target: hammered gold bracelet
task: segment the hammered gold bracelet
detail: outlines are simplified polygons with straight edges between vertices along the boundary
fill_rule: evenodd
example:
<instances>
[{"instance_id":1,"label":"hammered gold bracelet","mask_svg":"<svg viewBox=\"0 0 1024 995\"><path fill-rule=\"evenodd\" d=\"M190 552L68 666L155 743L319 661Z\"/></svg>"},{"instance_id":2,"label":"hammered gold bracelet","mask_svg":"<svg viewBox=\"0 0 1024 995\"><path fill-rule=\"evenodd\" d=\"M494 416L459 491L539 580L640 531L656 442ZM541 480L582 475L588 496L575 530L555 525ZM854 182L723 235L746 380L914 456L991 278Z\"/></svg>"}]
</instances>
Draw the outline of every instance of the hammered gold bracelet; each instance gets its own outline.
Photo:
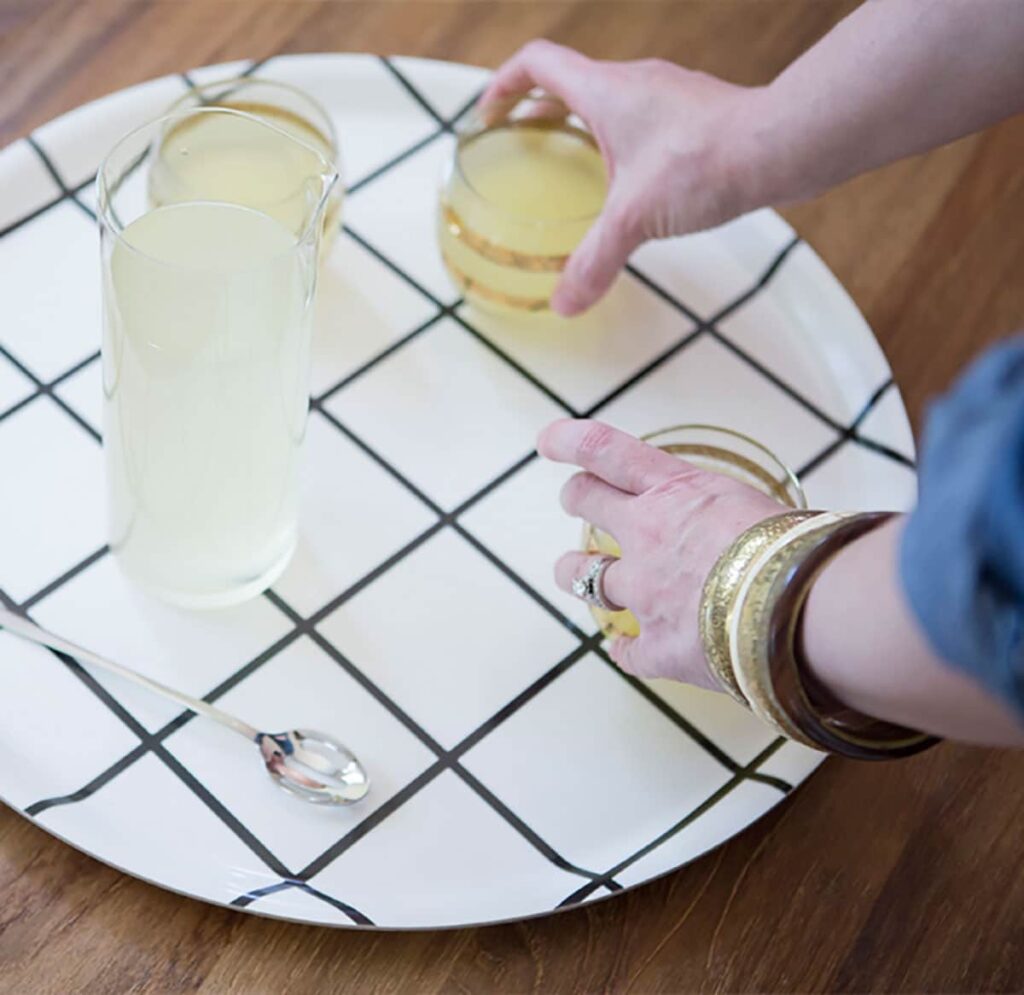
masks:
<instances>
[{"instance_id":1,"label":"hammered gold bracelet","mask_svg":"<svg viewBox=\"0 0 1024 995\"><path fill-rule=\"evenodd\" d=\"M747 530L721 555L705 582L701 599L699 617L699 631L709 668L726 692L743 705L748 705L734 674L729 649L729 617L735 603L737 591L752 562L765 547L791 531L794 526L808 519L819 517L822 513L809 511L791 511L763 520Z\"/></svg>"}]
</instances>

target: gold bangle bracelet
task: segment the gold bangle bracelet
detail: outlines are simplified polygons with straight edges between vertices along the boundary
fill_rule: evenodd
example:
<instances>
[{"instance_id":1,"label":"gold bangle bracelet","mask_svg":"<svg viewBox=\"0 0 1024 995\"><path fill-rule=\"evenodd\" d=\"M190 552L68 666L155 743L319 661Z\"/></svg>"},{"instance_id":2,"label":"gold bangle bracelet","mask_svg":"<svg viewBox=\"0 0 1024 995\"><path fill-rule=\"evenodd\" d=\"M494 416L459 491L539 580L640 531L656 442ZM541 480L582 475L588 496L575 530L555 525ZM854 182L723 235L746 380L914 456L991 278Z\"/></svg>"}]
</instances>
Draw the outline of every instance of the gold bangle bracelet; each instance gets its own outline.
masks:
<instances>
[{"instance_id":1,"label":"gold bangle bracelet","mask_svg":"<svg viewBox=\"0 0 1024 995\"><path fill-rule=\"evenodd\" d=\"M842 515L831 513L817 516L796 524L776 540L763 546L750 565L736 593L734 606L729 619L729 652L737 682L752 711L765 722L790 739L813 748L820 748L792 719L776 698L771 680L768 653L768 621L773 606L768 597L776 577L786 575L787 569L818 536L827 534L844 519Z\"/></svg>"},{"instance_id":2,"label":"gold bangle bracelet","mask_svg":"<svg viewBox=\"0 0 1024 995\"><path fill-rule=\"evenodd\" d=\"M797 652L798 631L805 601L818 574L839 550L892 517L886 514L826 515L798 526L758 556L740 589L730 628L730 648L738 682L755 713L786 735L810 747L860 759L884 759L914 754L938 742L934 737L840 707L833 712L807 692L815 687Z\"/></svg>"},{"instance_id":3,"label":"gold bangle bracelet","mask_svg":"<svg viewBox=\"0 0 1024 995\"><path fill-rule=\"evenodd\" d=\"M793 511L780 514L759 522L740 535L721 555L705 581L700 602L699 617L700 637L709 669L727 693L745 707L749 705L734 675L729 648L729 620L736 601L736 594L751 564L764 548L789 532L796 525L822 513L811 511Z\"/></svg>"}]
</instances>

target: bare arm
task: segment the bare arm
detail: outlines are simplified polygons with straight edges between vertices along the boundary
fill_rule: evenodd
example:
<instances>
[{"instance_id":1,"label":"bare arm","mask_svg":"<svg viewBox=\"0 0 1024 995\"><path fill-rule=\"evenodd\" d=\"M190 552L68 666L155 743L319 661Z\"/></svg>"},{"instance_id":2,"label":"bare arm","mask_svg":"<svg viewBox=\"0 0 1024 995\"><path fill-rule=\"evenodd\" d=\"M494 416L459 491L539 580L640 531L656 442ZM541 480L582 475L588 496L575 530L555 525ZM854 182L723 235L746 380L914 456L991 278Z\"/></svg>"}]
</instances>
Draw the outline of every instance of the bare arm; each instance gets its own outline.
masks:
<instances>
[{"instance_id":1,"label":"bare arm","mask_svg":"<svg viewBox=\"0 0 1024 995\"><path fill-rule=\"evenodd\" d=\"M638 638L622 636L611 641L611 656L621 668L641 678L663 677L714 688L720 687L707 665L697 623L704 580L721 553L748 527L783 509L776 502L730 478L706 473L606 425L588 421L559 421L548 427L537 442L541 456L581 468L561 492L564 510L615 535L623 556L603 574L602 591L609 601L632 610L641 624ZM848 546L830 562L812 587L803 618L803 650L812 672L840 701L865 714L950 738L983 744L1024 745L1024 723L1002 701L934 655L909 607L900 578L898 550L903 519L896 519ZM592 558L577 550L565 554L556 565L556 580L565 591L573 594L572 580L583 576Z\"/></svg>"},{"instance_id":2,"label":"bare arm","mask_svg":"<svg viewBox=\"0 0 1024 995\"><path fill-rule=\"evenodd\" d=\"M558 95L592 126L613 179L605 209L569 263L551 306L564 314L574 314L597 302L636 247L643 241L707 228L761 206L806 198L859 173L946 142L1024 109L1024 2L1020 0L868 0L765 87L746 88L657 60L626 63L597 62L551 42L533 41L500 67L482 101L484 113L493 115L535 85Z\"/></svg>"},{"instance_id":3,"label":"bare arm","mask_svg":"<svg viewBox=\"0 0 1024 995\"><path fill-rule=\"evenodd\" d=\"M766 203L808 197L862 172L938 146L1024 110L1024 4L1017 0L869 0L781 73L770 85L751 94L736 123L746 138L738 144L747 165L738 165L754 199Z\"/></svg>"},{"instance_id":4,"label":"bare arm","mask_svg":"<svg viewBox=\"0 0 1024 995\"><path fill-rule=\"evenodd\" d=\"M907 604L898 573L898 546L903 520L895 520L847 547L831 562L813 586L804 614L803 633L805 655L814 673L839 700L862 713L951 738L991 745L1024 745L1024 726L1002 703L933 654Z\"/></svg>"}]
</instances>

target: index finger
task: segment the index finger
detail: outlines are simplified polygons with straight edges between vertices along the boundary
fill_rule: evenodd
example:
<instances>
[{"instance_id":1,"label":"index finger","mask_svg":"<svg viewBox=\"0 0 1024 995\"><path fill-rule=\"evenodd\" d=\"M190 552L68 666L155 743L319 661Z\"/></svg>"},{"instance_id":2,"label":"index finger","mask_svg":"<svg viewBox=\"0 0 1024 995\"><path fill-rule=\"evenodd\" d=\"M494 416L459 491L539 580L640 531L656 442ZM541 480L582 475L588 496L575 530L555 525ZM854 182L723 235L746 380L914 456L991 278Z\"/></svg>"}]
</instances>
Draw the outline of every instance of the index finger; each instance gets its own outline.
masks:
<instances>
[{"instance_id":1,"label":"index finger","mask_svg":"<svg viewBox=\"0 0 1024 995\"><path fill-rule=\"evenodd\" d=\"M629 493L640 494L679 475L686 466L676 457L598 421L565 419L555 422L543 431L538 440L538 453L556 462L574 464L587 470L616 487Z\"/></svg>"},{"instance_id":2,"label":"index finger","mask_svg":"<svg viewBox=\"0 0 1024 995\"><path fill-rule=\"evenodd\" d=\"M588 103L587 70L592 62L575 50L544 40L534 40L523 47L499 67L479 102L478 107L485 120L490 122L506 113L513 104L535 87L539 87L562 100L571 110L586 118L584 105Z\"/></svg>"}]
</instances>

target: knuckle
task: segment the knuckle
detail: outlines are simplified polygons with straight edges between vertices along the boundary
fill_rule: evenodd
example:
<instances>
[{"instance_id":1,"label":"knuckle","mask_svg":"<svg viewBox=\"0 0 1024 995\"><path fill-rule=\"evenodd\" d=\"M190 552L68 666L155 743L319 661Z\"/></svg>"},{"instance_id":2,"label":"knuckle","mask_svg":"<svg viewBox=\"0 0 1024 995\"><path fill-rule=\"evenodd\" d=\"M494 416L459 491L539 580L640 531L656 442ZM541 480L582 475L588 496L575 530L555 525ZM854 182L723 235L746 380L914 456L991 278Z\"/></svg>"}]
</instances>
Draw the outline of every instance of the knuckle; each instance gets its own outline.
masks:
<instances>
[{"instance_id":1,"label":"knuckle","mask_svg":"<svg viewBox=\"0 0 1024 995\"><path fill-rule=\"evenodd\" d=\"M645 496L655 508L669 507L682 510L689 514L699 509L708 507L721 497L719 482L715 476L690 464L682 463L672 476L647 492Z\"/></svg>"},{"instance_id":2,"label":"knuckle","mask_svg":"<svg viewBox=\"0 0 1024 995\"><path fill-rule=\"evenodd\" d=\"M571 512L577 507L589 488L590 482L586 474L575 474L566 481L562 488L560 496L560 503L566 511Z\"/></svg>"},{"instance_id":3,"label":"knuckle","mask_svg":"<svg viewBox=\"0 0 1024 995\"><path fill-rule=\"evenodd\" d=\"M694 522L718 515L729 504L724 495L707 479L708 475L697 469L683 471L648 491L639 498L634 530L637 539L648 549L662 548L672 539Z\"/></svg>"},{"instance_id":4,"label":"knuckle","mask_svg":"<svg viewBox=\"0 0 1024 995\"><path fill-rule=\"evenodd\" d=\"M563 51L562 47L546 38L535 38L528 42L522 47L521 52L526 58L543 58Z\"/></svg>"},{"instance_id":5,"label":"knuckle","mask_svg":"<svg viewBox=\"0 0 1024 995\"><path fill-rule=\"evenodd\" d=\"M664 485L666 491L677 494L681 492L694 493L711 493L719 481L717 476L686 461L680 461L678 469Z\"/></svg>"},{"instance_id":6,"label":"knuckle","mask_svg":"<svg viewBox=\"0 0 1024 995\"><path fill-rule=\"evenodd\" d=\"M664 59L656 57L650 57L639 60L637 64L640 68L652 72L661 73L674 68L673 64Z\"/></svg>"},{"instance_id":7,"label":"knuckle","mask_svg":"<svg viewBox=\"0 0 1024 995\"><path fill-rule=\"evenodd\" d=\"M641 583L635 589L632 597L634 612L642 619L653 619L658 615L659 607L662 600L662 594L657 588L649 584Z\"/></svg>"},{"instance_id":8,"label":"knuckle","mask_svg":"<svg viewBox=\"0 0 1024 995\"><path fill-rule=\"evenodd\" d=\"M721 495L708 491L681 478L673 478L642 496L643 511L638 524L638 532L649 546L660 548L693 524L715 514L721 503Z\"/></svg>"},{"instance_id":9,"label":"knuckle","mask_svg":"<svg viewBox=\"0 0 1024 995\"><path fill-rule=\"evenodd\" d=\"M577 449L580 458L584 461L602 457L608 450L613 442L614 432L609 426L599 422L591 422L586 424L578 440Z\"/></svg>"},{"instance_id":10,"label":"knuckle","mask_svg":"<svg viewBox=\"0 0 1024 995\"><path fill-rule=\"evenodd\" d=\"M728 502L724 500L721 494L704 489L699 489L691 491L693 495L686 510L686 518L690 521L698 521L716 517L727 507Z\"/></svg>"},{"instance_id":11,"label":"knuckle","mask_svg":"<svg viewBox=\"0 0 1024 995\"><path fill-rule=\"evenodd\" d=\"M665 85L679 77L682 68L676 64L661 58L653 57L638 60L630 64L631 70L631 82L635 86L647 89L652 85Z\"/></svg>"},{"instance_id":12,"label":"knuckle","mask_svg":"<svg viewBox=\"0 0 1024 995\"><path fill-rule=\"evenodd\" d=\"M668 529L664 516L654 513L653 514L648 502L648 506L644 508L642 514L638 515L634 527L636 537L644 546L653 547L658 547L662 546L667 535Z\"/></svg>"}]
</instances>

